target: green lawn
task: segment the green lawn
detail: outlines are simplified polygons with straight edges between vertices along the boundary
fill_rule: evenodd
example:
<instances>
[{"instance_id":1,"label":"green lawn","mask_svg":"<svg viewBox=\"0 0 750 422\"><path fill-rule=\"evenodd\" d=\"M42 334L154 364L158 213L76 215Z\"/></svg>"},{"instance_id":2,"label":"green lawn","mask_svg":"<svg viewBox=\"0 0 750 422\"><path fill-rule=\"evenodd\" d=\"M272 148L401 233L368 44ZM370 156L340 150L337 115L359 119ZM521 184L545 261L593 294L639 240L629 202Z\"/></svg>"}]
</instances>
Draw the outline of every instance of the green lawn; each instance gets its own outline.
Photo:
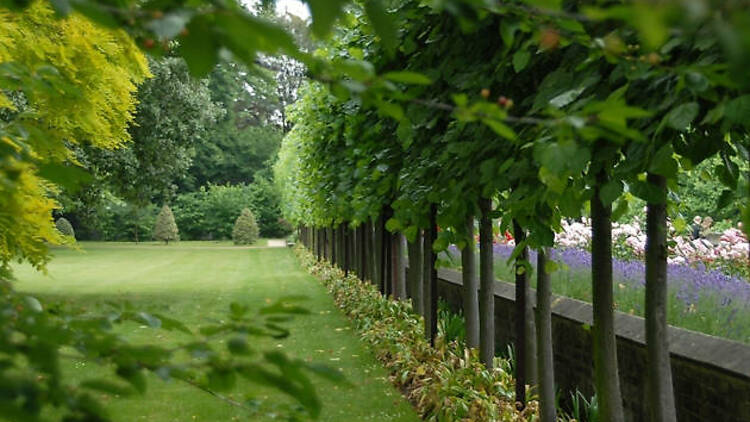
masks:
<instances>
[{"instance_id":1,"label":"green lawn","mask_svg":"<svg viewBox=\"0 0 750 422\"><path fill-rule=\"evenodd\" d=\"M313 314L298 317L288 325L292 336L283 340L265 341L254 346L261 349L281 348L292 356L327 364L342 370L352 386L340 386L316 377L315 383L324 405L321 421L418 421L416 414L400 394L387 380L385 371L352 332L347 319L338 311L322 285L299 267L292 252L285 248L237 248L222 242L181 242L175 245L112 243L80 243L81 250L54 249L47 277L23 265L15 269L19 290L33 293L44 300L68 300L88 309L103 307L103 302L128 300L143 309L170 314L192 327L225 317L230 302L239 302L257 308L273 299L290 295L304 295L308 297L304 304ZM234 407L189 386L175 382L163 382L155 377L150 377L148 394L143 397L108 400L108 408L118 421L219 421L248 420L247 410ZM154 341L169 345L171 334L130 324L123 326L123 333L135 341ZM73 378L89 377L100 369L90 363L70 362L66 369ZM289 400L281 394L266 390L256 390L251 384L243 384L236 397L252 394L275 401Z\"/></svg>"}]
</instances>

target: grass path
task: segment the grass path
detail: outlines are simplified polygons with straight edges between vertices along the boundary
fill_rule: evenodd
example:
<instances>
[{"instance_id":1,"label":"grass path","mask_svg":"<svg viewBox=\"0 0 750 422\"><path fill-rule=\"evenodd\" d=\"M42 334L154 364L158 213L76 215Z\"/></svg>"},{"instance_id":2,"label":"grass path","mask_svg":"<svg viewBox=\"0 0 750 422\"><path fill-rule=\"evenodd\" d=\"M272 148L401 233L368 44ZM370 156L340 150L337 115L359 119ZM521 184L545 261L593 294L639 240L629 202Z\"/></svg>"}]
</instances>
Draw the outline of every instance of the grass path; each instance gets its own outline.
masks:
<instances>
[{"instance_id":1,"label":"grass path","mask_svg":"<svg viewBox=\"0 0 750 422\"><path fill-rule=\"evenodd\" d=\"M304 304L313 314L299 317L287 325L291 332L290 338L254 345L261 349L281 348L292 356L327 364L341 369L353 387L340 386L315 378L316 387L323 402L322 421L418 421L411 407L387 380L385 371L351 331L348 321L335 307L332 300L319 282L302 271L290 250L283 248L234 249L220 244L182 242L179 246L83 243L81 251L57 249L47 277L24 266L16 268L18 290L32 293L46 300L67 300L88 309L98 309L106 300L129 301L147 311L167 313L192 326L223 318L231 302L239 302L257 308L269 301L289 294L308 296ZM143 397L110 400L107 406L118 421L221 421L248 420L247 412L229 405L191 387L174 382L163 382L151 376L147 395ZM153 341L169 344L171 334L131 325L123 326L123 333L135 341ZM91 377L99 369L81 362L72 362L67 369L72 377ZM245 385L242 394L254 393L271 401L289 401L280 394Z\"/></svg>"}]
</instances>

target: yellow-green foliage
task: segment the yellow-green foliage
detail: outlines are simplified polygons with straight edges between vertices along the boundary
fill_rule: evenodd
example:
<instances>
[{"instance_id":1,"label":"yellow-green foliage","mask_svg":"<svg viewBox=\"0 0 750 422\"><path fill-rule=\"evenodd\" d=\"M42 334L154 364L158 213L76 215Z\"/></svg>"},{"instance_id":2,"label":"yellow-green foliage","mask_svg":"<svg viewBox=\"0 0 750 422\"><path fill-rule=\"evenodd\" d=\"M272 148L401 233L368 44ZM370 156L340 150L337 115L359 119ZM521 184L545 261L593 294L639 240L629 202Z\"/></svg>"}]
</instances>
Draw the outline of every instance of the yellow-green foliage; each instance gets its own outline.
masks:
<instances>
[{"instance_id":1,"label":"yellow-green foliage","mask_svg":"<svg viewBox=\"0 0 750 422\"><path fill-rule=\"evenodd\" d=\"M146 59L124 31L104 29L75 14L59 20L45 2L37 2L20 13L0 9L0 130L0 267L6 268L9 261L16 258L27 260L40 269L47 259L46 243L60 243L62 239L54 227L51 212L57 205L48 195L56 187L40 176L40 168L53 168L53 179L70 179L62 163L75 161L69 145L87 143L102 148L115 149L129 140L127 129L134 117L136 85L149 76Z\"/></svg>"}]
</instances>

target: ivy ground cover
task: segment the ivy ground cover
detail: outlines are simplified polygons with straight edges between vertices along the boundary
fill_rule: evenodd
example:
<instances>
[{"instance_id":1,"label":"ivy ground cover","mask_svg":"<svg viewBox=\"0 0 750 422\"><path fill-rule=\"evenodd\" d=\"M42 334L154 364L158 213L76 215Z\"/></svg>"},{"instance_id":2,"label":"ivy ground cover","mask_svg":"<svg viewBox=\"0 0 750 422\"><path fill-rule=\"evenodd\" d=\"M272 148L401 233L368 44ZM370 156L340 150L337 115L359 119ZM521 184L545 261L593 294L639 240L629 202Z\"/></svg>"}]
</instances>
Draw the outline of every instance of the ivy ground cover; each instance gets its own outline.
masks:
<instances>
[{"instance_id":1,"label":"ivy ground cover","mask_svg":"<svg viewBox=\"0 0 750 422\"><path fill-rule=\"evenodd\" d=\"M224 318L230 303L238 302L256 309L283 296L302 295L308 297L300 303L312 313L299 316L285 324L292 334L286 339L270 341L264 339L251 345L255 350L284 350L289 356L321 363L342 371L351 385L338 384L319 378L312 378L323 405L321 421L418 421L411 407L387 381L387 373L351 331L349 321L338 311L324 288L299 268L291 251L284 248L233 248L230 243L202 242L181 242L177 245L92 243L81 243L81 251L54 249L55 258L49 266L49 277L24 266L15 268L18 289L39 296L45 304L57 300L91 311L106 310L106 301L120 302L129 301L141 309L179 319L190 328ZM296 405L285 396L241 382L229 397L242 402L250 395L258 400L250 402L256 413L236 407L185 384L163 381L149 376L146 396L132 396L127 398L103 397L112 416L119 421L188 421L279 420L275 416L277 411L294 409ZM170 344L180 333L166 332L132 324L122 326L122 334L134 341L145 341ZM93 363L71 360L64 369L70 376L85 379L96 377L99 369Z\"/></svg>"}]
</instances>

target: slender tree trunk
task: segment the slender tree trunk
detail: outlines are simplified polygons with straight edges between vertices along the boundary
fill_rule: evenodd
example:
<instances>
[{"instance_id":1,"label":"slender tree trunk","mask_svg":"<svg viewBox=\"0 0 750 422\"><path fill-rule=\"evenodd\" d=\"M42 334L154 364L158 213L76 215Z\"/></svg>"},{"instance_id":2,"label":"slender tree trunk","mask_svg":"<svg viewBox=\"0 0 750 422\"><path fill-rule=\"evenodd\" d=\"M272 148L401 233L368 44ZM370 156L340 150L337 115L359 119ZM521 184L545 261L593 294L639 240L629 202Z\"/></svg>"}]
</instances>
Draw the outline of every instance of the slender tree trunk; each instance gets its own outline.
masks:
<instances>
[{"instance_id":1,"label":"slender tree trunk","mask_svg":"<svg viewBox=\"0 0 750 422\"><path fill-rule=\"evenodd\" d=\"M383 285L385 296L391 296L395 297L395 294L393 290L393 273L392 240L393 236L390 232L384 229L383 234Z\"/></svg>"},{"instance_id":2,"label":"slender tree trunk","mask_svg":"<svg viewBox=\"0 0 750 422\"><path fill-rule=\"evenodd\" d=\"M344 225L342 233L343 237L344 252L343 261L343 268L346 276L348 276L350 270L349 265L351 259L350 238L350 230L348 225Z\"/></svg>"},{"instance_id":3,"label":"slender tree trunk","mask_svg":"<svg viewBox=\"0 0 750 422\"><path fill-rule=\"evenodd\" d=\"M592 273L593 313L594 323L593 327L595 383L602 420L614 422L623 422L624 418L618 370L616 343L614 324L614 311L612 261L611 205L604 205L600 198L600 190L606 180L606 176L602 172L597 178L594 194L591 200L592 234Z\"/></svg>"},{"instance_id":4,"label":"slender tree trunk","mask_svg":"<svg viewBox=\"0 0 750 422\"><path fill-rule=\"evenodd\" d=\"M480 285L479 296L480 326L480 360L488 369L492 369L495 349L494 289L493 256L493 235L491 214L491 200L487 198L481 198L479 204L481 213L479 226L480 244Z\"/></svg>"},{"instance_id":5,"label":"slender tree trunk","mask_svg":"<svg viewBox=\"0 0 750 422\"><path fill-rule=\"evenodd\" d=\"M648 202L647 215L646 270L646 298L645 303L646 315L647 365L647 386L650 420L654 422L676 422L676 414L672 378L667 325L667 248L666 181L663 176L648 174L647 181L658 189L660 194L660 202Z\"/></svg>"},{"instance_id":6,"label":"slender tree trunk","mask_svg":"<svg viewBox=\"0 0 750 422\"><path fill-rule=\"evenodd\" d=\"M377 219L375 224L374 239L374 266L373 281L378 288L381 294L385 294L385 291L383 283L383 269L384 263L383 248L384 232L383 234L382 213Z\"/></svg>"},{"instance_id":7,"label":"slender tree trunk","mask_svg":"<svg viewBox=\"0 0 750 422\"><path fill-rule=\"evenodd\" d=\"M367 280L367 259L369 251L367 247L368 243L367 244L368 239L367 235L368 223L364 223L360 225L359 242L360 278L362 280Z\"/></svg>"},{"instance_id":8,"label":"slender tree trunk","mask_svg":"<svg viewBox=\"0 0 750 422\"><path fill-rule=\"evenodd\" d=\"M332 265L334 258L335 253L333 249L334 239L333 227L326 227L326 258Z\"/></svg>"},{"instance_id":9,"label":"slender tree trunk","mask_svg":"<svg viewBox=\"0 0 750 422\"><path fill-rule=\"evenodd\" d=\"M431 239L431 230L428 228L424 230L423 241L423 263L422 280L423 286L422 291L423 295L422 297L423 305L422 307L425 326L425 331L426 339L430 341L430 336L431 318L432 318L430 305L432 292L431 287L432 257L432 249L433 239Z\"/></svg>"},{"instance_id":10,"label":"slender tree trunk","mask_svg":"<svg viewBox=\"0 0 750 422\"><path fill-rule=\"evenodd\" d=\"M410 289L410 293L413 309L419 315L423 315L423 297L424 285L422 281L423 265L423 258L422 251L423 241L421 233L419 231L414 241L408 243L408 257L409 267L408 276Z\"/></svg>"},{"instance_id":11,"label":"slender tree trunk","mask_svg":"<svg viewBox=\"0 0 750 422\"><path fill-rule=\"evenodd\" d=\"M515 269L516 325L516 368L516 405L519 410L523 409L526 404L525 385L534 383L535 367L535 353L533 321L533 309L530 305L530 291L528 280L528 269L523 264L528 262L528 248L524 247L516 259ZM517 246L526 239L525 230L513 219L514 236Z\"/></svg>"},{"instance_id":12,"label":"slender tree trunk","mask_svg":"<svg viewBox=\"0 0 750 422\"><path fill-rule=\"evenodd\" d=\"M429 305L431 318L430 319L430 337L431 345L435 346L435 340L437 336L438 311L438 286L437 261L437 255L431 243L430 248L430 271L429 275L430 281L430 296ZM437 238L438 234L437 219L437 204L432 204L430 208L430 214L429 229L431 242L434 242Z\"/></svg>"},{"instance_id":13,"label":"slender tree trunk","mask_svg":"<svg viewBox=\"0 0 750 422\"><path fill-rule=\"evenodd\" d=\"M551 310L551 300L550 277L546 270L547 263L546 250L543 248L538 251L537 260L537 297L536 320L536 334L538 351L537 358L537 366L540 418L540 422L556 422L556 405L554 373L554 361L552 337Z\"/></svg>"},{"instance_id":14,"label":"slender tree trunk","mask_svg":"<svg viewBox=\"0 0 750 422\"><path fill-rule=\"evenodd\" d=\"M392 249L393 253L394 283L394 294L397 300L407 300L407 291L405 279L405 269L403 252L404 237L402 233L396 233L393 237L393 245Z\"/></svg>"},{"instance_id":15,"label":"slender tree trunk","mask_svg":"<svg viewBox=\"0 0 750 422\"><path fill-rule=\"evenodd\" d=\"M476 246L474 238L474 218L472 214L466 217L464 230L467 236L467 245L461 250L462 268L463 292L463 305L465 320L467 346L471 348L478 348L480 335L479 318L479 282L476 265L476 257L475 252Z\"/></svg>"},{"instance_id":16,"label":"slender tree trunk","mask_svg":"<svg viewBox=\"0 0 750 422\"><path fill-rule=\"evenodd\" d=\"M331 263L335 266L340 267L340 254L341 252L339 247L340 241L340 231L337 225L333 225L331 229L332 233L332 248Z\"/></svg>"},{"instance_id":17,"label":"slender tree trunk","mask_svg":"<svg viewBox=\"0 0 750 422\"><path fill-rule=\"evenodd\" d=\"M367 276L369 280L372 284L375 284L376 280L377 257L375 240L375 236L374 232L375 228L374 220L368 221L367 238L367 244L368 250L367 263L368 269Z\"/></svg>"},{"instance_id":18,"label":"slender tree trunk","mask_svg":"<svg viewBox=\"0 0 750 422\"><path fill-rule=\"evenodd\" d=\"M320 228L316 228L316 245L317 251L318 261L321 261L323 258L323 238L322 229Z\"/></svg>"}]
</instances>

